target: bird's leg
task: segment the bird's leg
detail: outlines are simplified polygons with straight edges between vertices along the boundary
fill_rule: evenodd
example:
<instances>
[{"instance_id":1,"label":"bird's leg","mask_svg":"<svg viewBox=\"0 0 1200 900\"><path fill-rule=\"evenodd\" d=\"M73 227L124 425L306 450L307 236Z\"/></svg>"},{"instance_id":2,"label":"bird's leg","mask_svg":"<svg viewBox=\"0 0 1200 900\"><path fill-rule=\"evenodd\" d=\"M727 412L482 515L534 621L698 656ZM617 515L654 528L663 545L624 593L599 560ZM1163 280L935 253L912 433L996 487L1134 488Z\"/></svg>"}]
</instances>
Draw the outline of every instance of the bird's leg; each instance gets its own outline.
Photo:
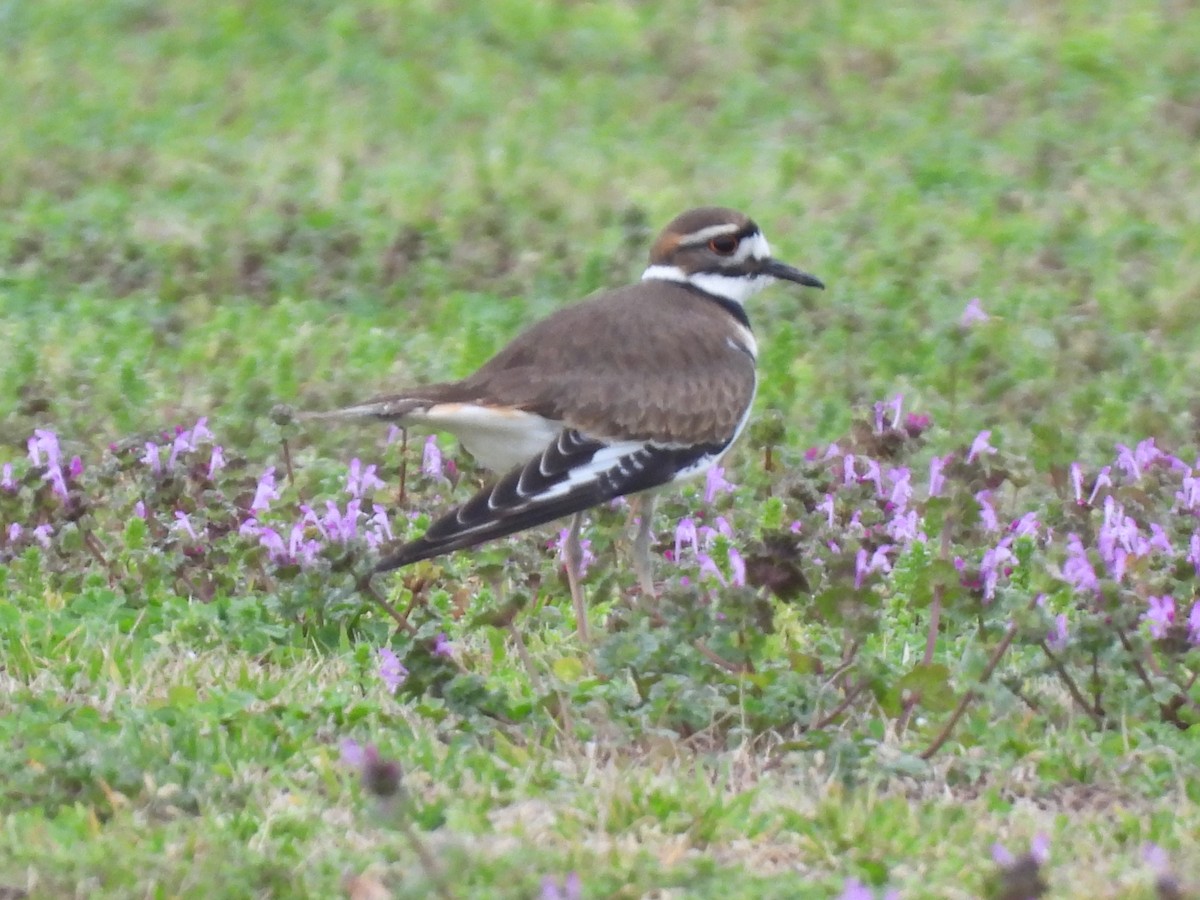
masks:
<instances>
[{"instance_id":1,"label":"bird's leg","mask_svg":"<svg viewBox=\"0 0 1200 900\"><path fill-rule=\"evenodd\" d=\"M588 643L587 610L582 584L582 571L583 553L580 537L583 518L583 513L576 513L572 518L564 546L564 553L568 580L577 620L577 632L583 645Z\"/></svg>"},{"instance_id":2,"label":"bird's leg","mask_svg":"<svg viewBox=\"0 0 1200 900\"><path fill-rule=\"evenodd\" d=\"M655 494L643 494L638 499L640 521L632 547L632 561L639 585L646 596L655 596L655 588L650 556L650 550L652 534L652 522L656 499Z\"/></svg>"}]
</instances>

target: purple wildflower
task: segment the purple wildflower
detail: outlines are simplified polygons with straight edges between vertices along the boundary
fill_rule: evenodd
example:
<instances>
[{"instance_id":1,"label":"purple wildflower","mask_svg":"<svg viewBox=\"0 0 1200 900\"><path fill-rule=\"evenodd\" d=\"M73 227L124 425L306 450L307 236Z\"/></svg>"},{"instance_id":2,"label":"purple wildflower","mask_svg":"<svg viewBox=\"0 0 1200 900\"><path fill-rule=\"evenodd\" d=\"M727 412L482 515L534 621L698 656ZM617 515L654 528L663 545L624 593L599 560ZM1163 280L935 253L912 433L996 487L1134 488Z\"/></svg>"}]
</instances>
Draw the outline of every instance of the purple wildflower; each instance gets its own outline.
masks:
<instances>
[{"instance_id":1,"label":"purple wildflower","mask_svg":"<svg viewBox=\"0 0 1200 900\"><path fill-rule=\"evenodd\" d=\"M139 499L135 504L133 510L133 514L138 518L145 520L147 516L144 500Z\"/></svg>"},{"instance_id":2,"label":"purple wildflower","mask_svg":"<svg viewBox=\"0 0 1200 900\"><path fill-rule=\"evenodd\" d=\"M1039 865L1045 865L1049 859L1049 850L1050 844L1049 837L1043 833L1038 832L1031 840L1029 854Z\"/></svg>"},{"instance_id":3,"label":"purple wildflower","mask_svg":"<svg viewBox=\"0 0 1200 900\"><path fill-rule=\"evenodd\" d=\"M1001 544L986 551L981 561L979 574L981 578L985 602L994 599L996 589L1001 575L1006 575L1011 571L1011 567L1007 565L1016 559L1007 546Z\"/></svg>"},{"instance_id":4,"label":"purple wildflower","mask_svg":"<svg viewBox=\"0 0 1200 900\"><path fill-rule=\"evenodd\" d=\"M401 440L405 430L395 425L390 425L385 438L385 446L389 446Z\"/></svg>"},{"instance_id":5,"label":"purple wildflower","mask_svg":"<svg viewBox=\"0 0 1200 900\"><path fill-rule=\"evenodd\" d=\"M864 459L865 471L858 477L859 483L865 483L869 482L874 484L877 496L883 494L882 475L880 467L877 461L869 457Z\"/></svg>"},{"instance_id":6,"label":"purple wildflower","mask_svg":"<svg viewBox=\"0 0 1200 900\"><path fill-rule=\"evenodd\" d=\"M911 481L911 471L908 467L890 468L887 474L888 480L892 482L892 487L889 501L893 509L898 512L906 509L913 493L913 487Z\"/></svg>"},{"instance_id":7,"label":"purple wildflower","mask_svg":"<svg viewBox=\"0 0 1200 900\"><path fill-rule=\"evenodd\" d=\"M1141 619L1149 623L1149 628L1152 638L1159 639L1164 637L1167 631L1174 623L1176 615L1175 602L1171 596L1166 595L1158 597L1147 597L1148 611L1142 615Z\"/></svg>"},{"instance_id":8,"label":"purple wildflower","mask_svg":"<svg viewBox=\"0 0 1200 900\"><path fill-rule=\"evenodd\" d=\"M77 479L83 472L84 467L80 456L77 455L72 457L68 467L68 474L70 478Z\"/></svg>"},{"instance_id":9,"label":"purple wildflower","mask_svg":"<svg viewBox=\"0 0 1200 900\"><path fill-rule=\"evenodd\" d=\"M1117 450L1116 464L1119 469L1130 479L1135 482L1141 479L1141 469L1139 462L1134 453L1128 446L1119 443L1115 445Z\"/></svg>"},{"instance_id":10,"label":"purple wildflower","mask_svg":"<svg viewBox=\"0 0 1200 900\"><path fill-rule=\"evenodd\" d=\"M581 538L579 544L581 553L580 562L580 570L578 574L582 577L597 559L591 549L591 539ZM556 539L552 540L549 545L555 549L560 563L565 567L568 563L567 552L569 528L562 528Z\"/></svg>"},{"instance_id":11,"label":"purple wildflower","mask_svg":"<svg viewBox=\"0 0 1200 900\"><path fill-rule=\"evenodd\" d=\"M1188 619L1188 630L1190 642L1195 645L1200 645L1200 600L1193 603Z\"/></svg>"},{"instance_id":12,"label":"purple wildflower","mask_svg":"<svg viewBox=\"0 0 1200 900\"><path fill-rule=\"evenodd\" d=\"M1189 550L1186 559L1193 564L1197 576L1200 576L1200 533L1194 533L1191 538L1189 544Z\"/></svg>"},{"instance_id":13,"label":"purple wildflower","mask_svg":"<svg viewBox=\"0 0 1200 900\"><path fill-rule=\"evenodd\" d=\"M448 481L444 469L443 456L438 446L436 436L430 434L426 440L423 449L421 471L427 477L437 481Z\"/></svg>"},{"instance_id":14,"label":"purple wildflower","mask_svg":"<svg viewBox=\"0 0 1200 900\"><path fill-rule=\"evenodd\" d=\"M366 758L364 748L356 741L350 738L346 738L341 741L339 746L341 761L346 765L357 769L362 767Z\"/></svg>"},{"instance_id":15,"label":"purple wildflower","mask_svg":"<svg viewBox=\"0 0 1200 900\"><path fill-rule=\"evenodd\" d=\"M886 554L894 548L890 545L882 545L870 553L864 548L860 548L856 554L855 569L855 589L861 589L867 576L877 571L885 573L890 572L892 567Z\"/></svg>"},{"instance_id":16,"label":"purple wildflower","mask_svg":"<svg viewBox=\"0 0 1200 900\"><path fill-rule=\"evenodd\" d=\"M64 499L68 497L69 493L65 478L61 467L57 465L52 465L47 467L46 480L50 482L55 493Z\"/></svg>"},{"instance_id":17,"label":"purple wildflower","mask_svg":"<svg viewBox=\"0 0 1200 900\"><path fill-rule=\"evenodd\" d=\"M846 880L842 892L839 896L838 900L874 900L874 896L873 891L858 880L852 878Z\"/></svg>"},{"instance_id":18,"label":"purple wildflower","mask_svg":"<svg viewBox=\"0 0 1200 900\"><path fill-rule=\"evenodd\" d=\"M889 520L885 527L886 534L902 546L906 546L917 540L924 541L928 538L920 528L921 520L915 509L899 513Z\"/></svg>"},{"instance_id":19,"label":"purple wildflower","mask_svg":"<svg viewBox=\"0 0 1200 900\"><path fill-rule=\"evenodd\" d=\"M361 516L361 499L355 498L347 502L345 514L333 500L326 500L326 515L323 519L322 523L330 539L344 543L348 543L356 538L358 534L358 523Z\"/></svg>"},{"instance_id":20,"label":"purple wildflower","mask_svg":"<svg viewBox=\"0 0 1200 900\"><path fill-rule=\"evenodd\" d=\"M582 883L578 872L571 872L565 878L560 889L557 879L550 876L544 877L541 884L540 900L581 900L582 894Z\"/></svg>"},{"instance_id":21,"label":"purple wildflower","mask_svg":"<svg viewBox=\"0 0 1200 900\"><path fill-rule=\"evenodd\" d=\"M719 493L731 493L735 488L734 484L725 479L724 475L725 469L721 466L714 465L707 470L705 483L704 500L705 504L711 504Z\"/></svg>"},{"instance_id":22,"label":"purple wildflower","mask_svg":"<svg viewBox=\"0 0 1200 900\"><path fill-rule=\"evenodd\" d=\"M845 453L842 459L843 471L843 485L850 485L856 482L857 476L855 469L855 455L851 453Z\"/></svg>"},{"instance_id":23,"label":"purple wildflower","mask_svg":"<svg viewBox=\"0 0 1200 900\"><path fill-rule=\"evenodd\" d=\"M53 533L52 526L47 523L35 527L32 531L34 539L44 548L49 548L51 545L51 537Z\"/></svg>"},{"instance_id":24,"label":"purple wildflower","mask_svg":"<svg viewBox=\"0 0 1200 900\"><path fill-rule=\"evenodd\" d=\"M929 474L929 492L928 496L932 498L940 495L944 487L945 483L944 469L952 455L948 454L943 457L933 456L930 461Z\"/></svg>"},{"instance_id":25,"label":"purple wildflower","mask_svg":"<svg viewBox=\"0 0 1200 900\"><path fill-rule=\"evenodd\" d=\"M279 499L280 495L275 486L275 467L268 467L263 473L258 481L254 497L249 509L253 513L260 513L268 510L272 502Z\"/></svg>"},{"instance_id":26,"label":"purple wildflower","mask_svg":"<svg viewBox=\"0 0 1200 900\"><path fill-rule=\"evenodd\" d=\"M1061 613L1055 616L1054 625L1054 629L1046 635L1046 642L1051 650L1058 651L1064 650L1069 641L1068 620L1066 613Z\"/></svg>"},{"instance_id":27,"label":"purple wildflower","mask_svg":"<svg viewBox=\"0 0 1200 900\"><path fill-rule=\"evenodd\" d=\"M903 402L904 398L903 394L897 394L892 401L892 417L891 426L893 429L898 428L902 417Z\"/></svg>"},{"instance_id":28,"label":"purple wildflower","mask_svg":"<svg viewBox=\"0 0 1200 900\"><path fill-rule=\"evenodd\" d=\"M678 522L675 533L675 548L674 559L677 564L682 560L682 551L685 545L690 545L695 553L699 550L698 534L695 521L690 517L683 517Z\"/></svg>"},{"instance_id":29,"label":"purple wildflower","mask_svg":"<svg viewBox=\"0 0 1200 900\"><path fill-rule=\"evenodd\" d=\"M387 509L379 504L374 504L371 516L367 523L366 540L373 549L385 541L395 540L389 521Z\"/></svg>"},{"instance_id":30,"label":"purple wildflower","mask_svg":"<svg viewBox=\"0 0 1200 900\"><path fill-rule=\"evenodd\" d=\"M816 507L817 511L826 513L828 525L831 529L834 525L835 511L834 499L832 494L826 494L823 502Z\"/></svg>"},{"instance_id":31,"label":"purple wildflower","mask_svg":"<svg viewBox=\"0 0 1200 900\"><path fill-rule=\"evenodd\" d=\"M10 492L17 492L18 486L13 476L13 468L12 463L5 463L0 470L0 489Z\"/></svg>"},{"instance_id":32,"label":"purple wildflower","mask_svg":"<svg viewBox=\"0 0 1200 900\"><path fill-rule=\"evenodd\" d=\"M27 445L30 459L35 466L42 466L42 454L46 454L46 464L50 469L61 467L62 454L57 435L52 431L45 429L35 429L33 436L29 438Z\"/></svg>"},{"instance_id":33,"label":"purple wildflower","mask_svg":"<svg viewBox=\"0 0 1200 900\"><path fill-rule=\"evenodd\" d=\"M960 316L959 325L961 328L966 329L978 324L981 324L988 321L990 317L983 309L980 298L977 297L970 300Z\"/></svg>"},{"instance_id":34,"label":"purple wildflower","mask_svg":"<svg viewBox=\"0 0 1200 900\"><path fill-rule=\"evenodd\" d=\"M736 587L744 587L746 583L746 569L744 560L739 551L735 547L729 546L728 555L731 575L730 580L731 584Z\"/></svg>"},{"instance_id":35,"label":"purple wildflower","mask_svg":"<svg viewBox=\"0 0 1200 900\"><path fill-rule=\"evenodd\" d=\"M980 508L980 516L984 529L989 532L999 532L1000 526L997 514L991 500L992 492L986 489L976 493L975 498Z\"/></svg>"},{"instance_id":36,"label":"purple wildflower","mask_svg":"<svg viewBox=\"0 0 1200 900\"><path fill-rule=\"evenodd\" d=\"M910 413L905 417L904 424L904 429L910 436L917 437L929 428L932 424L932 418L927 414Z\"/></svg>"},{"instance_id":37,"label":"purple wildflower","mask_svg":"<svg viewBox=\"0 0 1200 900\"><path fill-rule=\"evenodd\" d=\"M145 442L145 452L142 458L142 462L155 474L160 474L162 470L162 464L158 445L153 442Z\"/></svg>"},{"instance_id":38,"label":"purple wildflower","mask_svg":"<svg viewBox=\"0 0 1200 900\"><path fill-rule=\"evenodd\" d=\"M382 647L377 650L379 660L378 673L389 693L394 695L408 674L408 670L404 667L394 652L389 647Z\"/></svg>"},{"instance_id":39,"label":"purple wildflower","mask_svg":"<svg viewBox=\"0 0 1200 900\"><path fill-rule=\"evenodd\" d=\"M990 444L991 430L983 430L977 435L972 444L966 459L967 463L972 463L979 457L983 455L992 455L998 452L996 448Z\"/></svg>"},{"instance_id":40,"label":"purple wildflower","mask_svg":"<svg viewBox=\"0 0 1200 900\"><path fill-rule=\"evenodd\" d=\"M1105 466L1100 471L1097 476L1087 503L1093 505L1101 489L1107 487L1111 488L1112 484L1110 475L1111 467Z\"/></svg>"},{"instance_id":41,"label":"purple wildflower","mask_svg":"<svg viewBox=\"0 0 1200 900\"><path fill-rule=\"evenodd\" d=\"M15 543L21 536L24 530L19 523L14 522L10 524L7 534L9 543Z\"/></svg>"},{"instance_id":42,"label":"purple wildflower","mask_svg":"<svg viewBox=\"0 0 1200 900\"><path fill-rule=\"evenodd\" d=\"M1033 538L1037 537L1040 526L1035 512L1031 511L1024 514L1018 519L1014 520L1009 527L1009 532L1014 539L1027 536Z\"/></svg>"},{"instance_id":43,"label":"purple wildflower","mask_svg":"<svg viewBox=\"0 0 1200 900\"><path fill-rule=\"evenodd\" d=\"M176 510L174 514L176 522L176 527L187 534L193 540L199 540L188 515L184 511Z\"/></svg>"},{"instance_id":44,"label":"purple wildflower","mask_svg":"<svg viewBox=\"0 0 1200 900\"><path fill-rule=\"evenodd\" d=\"M215 443L212 447L209 466L207 472L207 477L209 481L213 480L216 473L225 467L226 463L224 457L223 448Z\"/></svg>"},{"instance_id":45,"label":"purple wildflower","mask_svg":"<svg viewBox=\"0 0 1200 900\"><path fill-rule=\"evenodd\" d=\"M255 535L258 537L260 545L266 549L272 560L279 562L288 561L290 557L282 538L276 530L267 526L256 527Z\"/></svg>"},{"instance_id":46,"label":"purple wildflower","mask_svg":"<svg viewBox=\"0 0 1200 900\"><path fill-rule=\"evenodd\" d=\"M1078 534L1070 533L1067 539L1067 556L1062 567L1063 579L1069 583L1076 591L1085 592L1096 592L1099 588L1099 582Z\"/></svg>"},{"instance_id":47,"label":"purple wildflower","mask_svg":"<svg viewBox=\"0 0 1200 900\"><path fill-rule=\"evenodd\" d=\"M1169 858L1164 848L1151 842L1146 842L1142 847L1142 858L1145 864L1155 871L1156 875L1170 874L1170 865Z\"/></svg>"},{"instance_id":48,"label":"purple wildflower","mask_svg":"<svg viewBox=\"0 0 1200 900\"><path fill-rule=\"evenodd\" d=\"M358 458L353 458L349 464L345 491L353 498L360 498L369 491L386 486L383 481L377 477L375 464L364 466Z\"/></svg>"},{"instance_id":49,"label":"purple wildflower","mask_svg":"<svg viewBox=\"0 0 1200 900\"><path fill-rule=\"evenodd\" d=\"M432 655L445 658L454 658L454 644L449 640L444 632L440 632L435 639Z\"/></svg>"},{"instance_id":50,"label":"purple wildflower","mask_svg":"<svg viewBox=\"0 0 1200 900\"><path fill-rule=\"evenodd\" d=\"M1196 511L1200 504L1200 478L1188 473L1183 477L1180 490L1175 495L1179 509L1186 511Z\"/></svg>"},{"instance_id":51,"label":"purple wildflower","mask_svg":"<svg viewBox=\"0 0 1200 900\"><path fill-rule=\"evenodd\" d=\"M696 557L699 567L699 573L701 576L708 575L712 576L719 583L724 587L727 583L725 577L710 555L705 552L697 552Z\"/></svg>"}]
</instances>

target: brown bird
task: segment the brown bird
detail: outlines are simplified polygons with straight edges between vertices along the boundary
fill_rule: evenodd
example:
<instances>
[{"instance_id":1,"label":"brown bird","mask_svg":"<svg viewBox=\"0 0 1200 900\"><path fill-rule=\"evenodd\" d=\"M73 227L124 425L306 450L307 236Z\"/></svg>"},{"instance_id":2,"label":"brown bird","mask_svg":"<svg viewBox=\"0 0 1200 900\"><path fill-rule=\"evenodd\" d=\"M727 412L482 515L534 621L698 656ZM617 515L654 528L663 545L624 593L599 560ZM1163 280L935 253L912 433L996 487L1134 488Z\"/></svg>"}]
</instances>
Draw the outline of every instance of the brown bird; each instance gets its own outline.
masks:
<instances>
[{"instance_id":1,"label":"brown bird","mask_svg":"<svg viewBox=\"0 0 1200 900\"><path fill-rule=\"evenodd\" d=\"M451 432L484 466L507 474L434 522L423 536L398 548L378 563L373 572L384 572L569 516L573 516L565 548L568 576L580 634L586 640L586 614L580 578L582 511L617 497L644 492L702 474L719 460L744 429L755 393L757 347L743 303L776 279L823 289L820 279L773 259L766 239L754 221L731 209L707 207L684 212L668 225L651 248L650 264L637 284L603 292L554 313L522 333L473 374L459 381L424 386L305 418L368 419ZM654 494L646 495L632 556L642 590L653 593L649 548Z\"/></svg>"}]
</instances>

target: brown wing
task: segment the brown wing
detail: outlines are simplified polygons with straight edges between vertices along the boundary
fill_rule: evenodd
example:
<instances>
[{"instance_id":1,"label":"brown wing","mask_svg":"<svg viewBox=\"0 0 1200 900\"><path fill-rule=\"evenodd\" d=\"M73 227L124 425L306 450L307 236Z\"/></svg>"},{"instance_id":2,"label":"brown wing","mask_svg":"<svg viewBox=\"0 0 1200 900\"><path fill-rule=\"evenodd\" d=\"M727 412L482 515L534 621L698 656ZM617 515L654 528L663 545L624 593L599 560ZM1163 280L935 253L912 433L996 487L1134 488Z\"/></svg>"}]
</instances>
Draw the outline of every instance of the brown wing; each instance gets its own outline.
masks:
<instances>
[{"instance_id":1,"label":"brown wing","mask_svg":"<svg viewBox=\"0 0 1200 900\"><path fill-rule=\"evenodd\" d=\"M657 283L658 296L648 300L644 292L625 287L562 310L530 328L476 372L458 384L456 400L515 407L544 416L591 435L673 442L721 442L733 436L756 391L754 359L741 345L737 321L719 305L675 284Z\"/></svg>"}]
</instances>

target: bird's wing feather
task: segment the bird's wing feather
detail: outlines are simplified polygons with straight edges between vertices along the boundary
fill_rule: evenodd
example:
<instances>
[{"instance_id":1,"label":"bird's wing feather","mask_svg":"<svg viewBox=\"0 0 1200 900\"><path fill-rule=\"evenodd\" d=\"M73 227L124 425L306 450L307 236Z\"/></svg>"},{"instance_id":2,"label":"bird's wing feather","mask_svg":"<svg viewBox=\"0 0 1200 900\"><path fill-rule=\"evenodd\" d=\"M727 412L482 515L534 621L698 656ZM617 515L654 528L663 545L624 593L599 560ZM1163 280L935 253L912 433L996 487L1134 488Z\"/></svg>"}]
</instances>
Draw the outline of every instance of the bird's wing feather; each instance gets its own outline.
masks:
<instances>
[{"instance_id":1,"label":"bird's wing feather","mask_svg":"<svg viewBox=\"0 0 1200 900\"><path fill-rule=\"evenodd\" d=\"M483 489L460 507L435 521L422 537L403 546L376 565L375 572L389 571L427 558L476 545L576 513L616 497L647 490L668 483L681 473L697 469L722 455L729 442L687 446L660 445L646 442L626 441L611 443L593 438L567 428L541 454Z\"/></svg>"}]
</instances>

